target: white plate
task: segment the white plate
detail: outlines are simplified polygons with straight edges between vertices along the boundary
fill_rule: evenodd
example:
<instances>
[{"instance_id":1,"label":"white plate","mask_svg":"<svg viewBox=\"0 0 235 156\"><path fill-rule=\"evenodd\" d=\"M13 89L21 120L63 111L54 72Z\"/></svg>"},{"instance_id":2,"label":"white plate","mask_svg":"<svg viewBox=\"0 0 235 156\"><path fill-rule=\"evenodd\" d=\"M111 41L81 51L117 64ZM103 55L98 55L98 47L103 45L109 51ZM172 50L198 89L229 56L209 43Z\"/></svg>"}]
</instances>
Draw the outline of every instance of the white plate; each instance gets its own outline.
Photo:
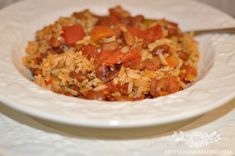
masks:
<instances>
[{"instance_id":1,"label":"white plate","mask_svg":"<svg viewBox=\"0 0 235 156\"><path fill-rule=\"evenodd\" d=\"M172 95L154 99L150 99L137 102L105 102L85 100L56 94L41 88L29 80L29 71L22 65L21 61L27 41L33 38L33 35L36 30L52 22L60 16L65 16L69 15L74 11L89 8L94 12L104 14L107 8L121 3L123 7L135 14L143 14L148 17L160 18L164 17L174 21L178 22L183 30L228 26L235 25L235 21L227 15L209 7L192 1L184 0L174 1L176 0L155 1L151 0L139 1L126 0L125 2L116 0L108 1L88 0L73 1L59 0L49 0L45 1L37 0L27 0L0 11L0 17L1 21L0 30L0 95L0 101L6 105L34 116L58 122L69 124L82 126L111 128L116 127L137 127L161 124L177 121L194 117L209 111L222 105L227 101L233 98L235 93L235 42L234 37L226 35L222 36L214 35L210 35L199 37L201 56L201 60L199 66L199 81L187 89Z\"/></svg>"}]
</instances>

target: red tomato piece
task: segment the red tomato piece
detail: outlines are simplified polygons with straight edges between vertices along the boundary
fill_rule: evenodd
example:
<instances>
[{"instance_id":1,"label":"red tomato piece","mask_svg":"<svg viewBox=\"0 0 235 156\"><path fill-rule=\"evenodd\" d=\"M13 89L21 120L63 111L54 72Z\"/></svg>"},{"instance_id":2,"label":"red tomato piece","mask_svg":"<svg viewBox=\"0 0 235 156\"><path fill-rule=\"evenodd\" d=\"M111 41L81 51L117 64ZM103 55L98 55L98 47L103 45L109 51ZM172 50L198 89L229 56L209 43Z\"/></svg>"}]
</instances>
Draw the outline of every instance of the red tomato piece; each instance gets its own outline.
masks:
<instances>
[{"instance_id":1,"label":"red tomato piece","mask_svg":"<svg viewBox=\"0 0 235 156\"><path fill-rule=\"evenodd\" d=\"M128 30L131 34L138 37L139 38L147 39L146 38L148 32L134 27L129 27Z\"/></svg>"},{"instance_id":2,"label":"red tomato piece","mask_svg":"<svg viewBox=\"0 0 235 156\"><path fill-rule=\"evenodd\" d=\"M131 27L128 28L128 31L139 38L145 39L143 40L146 42L151 42L158 39L162 38L162 30L160 25L157 25L153 27L146 30L142 30L137 28Z\"/></svg>"},{"instance_id":3,"label":"red tomato piece","mask_svg":"<svg viewBox=\"0 0 235 156\"><path fill-rule=\"evenodd\" d=\"M123 65L127 67L130 67L134 65L134 66L139 63L140 63L141 59L141 57L140 50L138 48L134 48L132 49L127 53L125 55L122 59L121 62L123 62Z\"/></svg>"},{"instance_id":4,"label":"red tomato piece","mask_svg":"<svg viewBox=\"0 0 235 156\"><path fill-rule=\"evenodd\" d=\"M95 46L91 45L85 45L87 46L83 46L81 49L81 50L84 56L85 55L88 59L92 58L96 58L98 55L97 51Z\"/></svg>"},{"instance_id":5,"label":"red tomato piece","mask_svg":"<svg viewBox=\"0 0 235 156\"><path fill-rule=\"evenodd\" d=\"M146 31L148 31L147 41L148 40L151 42L158 39L162 38L162 34L163 36L162 31L162 30L160 25L155 25L155 26L150 28Z\"/></svg>"},{"instance_id":6,"label":"red tomato piece","mask_svg":"<svg viewBox=\"0 0 235 156\"><path fill-rule=\"evenodd\" d=\"M107 57L102 63L108 66L111 66L115 64L119 64L122 63L122 58L126 55L123 53L118 49L114 51L109 53L111 55Z\"/></svg>"},{"instance_id":7,"label":"red tomato piece","mask_svg":"<svg viewBox=\"0 0 235 156\"><path fill-rule=\"evenodd\" d=\"M122 53L119 48L113 51L108 50L102 51L99 55L98 59L101 64L108 66L112 66L116 64L121 64L122 62L124 66L132 66L130 65L135 64L141 60L141 56L140 52L138 48L134 48L130 50L130 51L126 53Z\"/></svg>"},{"instance_id":8,"label":"red tomato piece","mask_svg":"<svg viewBox=\"0 0 235 156\"><path fill-rule=\"evenodd\" d=\"M66 44L71 45L75 43L77 41L82 39L85 35L85 33L82 27L82 25L81 27L78 23L77 25L68 26L64 26L62 30L63 30L62 37L63 35Z\"/></svg>"},{"instance_id":9,"label":"red tomato piece","mask_svg":"<svg viewBox=\"0 0 235 156\"><path fill-rule=\"evenodd\" d=\"M105 60L112 56L114 51L110 50L104 50L100 52L98 56L97 61L99 63L104 63Z\"/></svg>"},{"instance_id":10,"label":"red tomato piece","mask_svg":"<svg viewBox=\"0 0 235 156\"><path fill-rule=\"evenodd\" d=\"M124 54L120 52L120 50L118 49L116 50L105 50L100 53L99 58L100 63L101 63L106 66L113 66L114 64L121 63L121 60L123 56L124 58Z\"/></svg>"}]
</instances>

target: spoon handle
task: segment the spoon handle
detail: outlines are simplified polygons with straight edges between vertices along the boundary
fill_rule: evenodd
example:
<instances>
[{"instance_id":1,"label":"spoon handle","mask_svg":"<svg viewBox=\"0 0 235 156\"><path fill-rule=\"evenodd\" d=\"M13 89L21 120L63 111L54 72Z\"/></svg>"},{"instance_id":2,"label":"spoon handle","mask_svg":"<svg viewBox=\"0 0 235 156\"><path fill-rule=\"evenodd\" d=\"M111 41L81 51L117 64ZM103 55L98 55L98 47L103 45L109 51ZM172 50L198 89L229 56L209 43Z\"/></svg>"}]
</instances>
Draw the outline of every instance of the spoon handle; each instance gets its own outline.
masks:
<instances>
[{"instance_id":1,"label":"spoon handle","mask_svg":"<svg viewBox=\"0 0 235 156\"><path fill-rule=\"evenodd\" d=\"M192 31L187 31L189 32L193 32L195 36L196 35L200 35L208 33L227 33L232 34L230 33L235 34L235 27L229 27L227 28L223 28L209 29L198 30Z\"/></svg>"}]
</instances>

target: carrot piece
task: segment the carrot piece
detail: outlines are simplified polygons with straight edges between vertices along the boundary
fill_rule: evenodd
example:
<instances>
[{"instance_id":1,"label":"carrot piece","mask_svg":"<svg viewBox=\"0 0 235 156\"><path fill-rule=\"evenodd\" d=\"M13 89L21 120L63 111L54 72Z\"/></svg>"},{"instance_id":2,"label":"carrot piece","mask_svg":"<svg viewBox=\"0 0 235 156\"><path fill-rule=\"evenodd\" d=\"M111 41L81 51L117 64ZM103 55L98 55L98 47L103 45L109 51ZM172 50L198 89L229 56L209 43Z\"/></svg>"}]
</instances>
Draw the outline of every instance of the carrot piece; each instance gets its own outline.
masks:
<instances>
[{"instance_id":1,"label":"carrot piece","mask_svg":"<svg viewBox=\"0 0 235 156\"><path fill-rule=\"evenodd\" d=\"M172 67L176 67L179 63L179 62L176 57L175 57L171 55L172 56L167 57L166 59L168 63L169 66Z\"/></svg>"},{"instance_id":2,"label":"carrot piece","mask_svg":"<svg viewBox=\"0 0 235 156\"><path fill-rule=\"evenodd\" d=\"M77 41L82 39L85 35L85 33L82 27L82 25L81 27L78 23L77 25L69 26L65 26L61 29L63 30L62 36L64 37L65 43L69 45L73 44Z\"/></svg>"},{"instance_id":3,"label":"carrot piece","mask_svg":"<svg viewBox=\"0 0 235 156\"><path fill-rule=\"evenodd\" d=\"M92 40L97 41L101 39L106 37L110 37L114 35L115 35L114 31L110 28L107 26L96 26L92 29L91 34L91 36Z\"/></svg>"}]
</instances>

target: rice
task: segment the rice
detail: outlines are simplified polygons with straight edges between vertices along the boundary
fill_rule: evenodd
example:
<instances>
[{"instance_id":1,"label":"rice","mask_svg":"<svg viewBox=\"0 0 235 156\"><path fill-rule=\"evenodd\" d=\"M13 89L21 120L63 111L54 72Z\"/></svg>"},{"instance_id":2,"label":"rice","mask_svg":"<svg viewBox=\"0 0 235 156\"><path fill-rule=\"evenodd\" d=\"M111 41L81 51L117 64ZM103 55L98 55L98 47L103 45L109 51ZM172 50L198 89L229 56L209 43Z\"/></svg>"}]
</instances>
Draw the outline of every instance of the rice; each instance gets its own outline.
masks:
<instances>
[{"instance_id":1,"label":"rice","mask_svg":"<svg viewBox=\"0 0 235 156\"><path fill-rule=\"evenodd\" d=\"M109 16L98 16L92 13L88 10L73 13L70 17L60 17L58 20L36 32L35 40L28 42L25 55L23 59L23 63L31 72L35 83L44 88L57 93L80 98L113 101L139 100L149 98L154 98L174 93L184 89L197 79L197 71L196 69L199 58L198 46L192 34L182 33L177 24L173 22L163 19L153 20L147 19L141 15L137 16L132 16L118 5L117 7L109 9Z\"/></svg>"}]
</instances>

